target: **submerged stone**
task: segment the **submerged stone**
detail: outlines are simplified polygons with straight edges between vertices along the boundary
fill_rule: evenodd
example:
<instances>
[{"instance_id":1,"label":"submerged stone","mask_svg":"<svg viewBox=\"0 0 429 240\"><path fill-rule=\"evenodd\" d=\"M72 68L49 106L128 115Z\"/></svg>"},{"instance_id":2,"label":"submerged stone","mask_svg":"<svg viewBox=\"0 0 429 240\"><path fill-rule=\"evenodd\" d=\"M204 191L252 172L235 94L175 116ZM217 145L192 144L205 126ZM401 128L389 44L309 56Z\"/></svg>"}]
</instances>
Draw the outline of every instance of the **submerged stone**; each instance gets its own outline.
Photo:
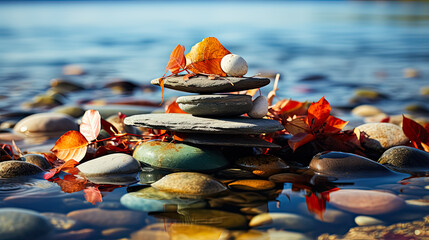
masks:
<instances>
[{"instance_id":1,"label":"submerged stone","mask_svg":"<svg viewBox=\"0 0 429 240\"><path fill-rule=\"evenodd\" d=\"M344 189L332 192L329 194L330 199L329 203L338 208L347 211L358 214L373 215L383 214L395 211L401 209L405 204L403 199L393 194L385 192L367 190L353 189Z\"/></svg>"},{"instance_id":2,"label":"submerged stone","mask_svg":"<svg viewBox=\"0 0 429 240\"><path fill-rule=\"evenodd\" d=\"M53 229L47 218L38 213L34 211L24 209L14 208L0 208L0 239L5 240L16 240L34 238L42 237L48 233Z\"/></svg>"},{"instance_id":3,"label":"submerged stone","mask_svg":"<svg viewBox=\"0 0 429 240\"><path fill-rule=\"evenodd\" d=\"M309 165L311 169L321 174L336 177L348 178L365 177L381 177L388 176L394 174L394 173L384 166L372 160L355 154L349 153L330 151L332 152L323 152L318 154L314 156Z\"/></svg>"},{"instance_id":4,"label":"submerged stone","mask_svg":"<svg viewBox=\"0 0 429 240\"><path fill-rule=\"evenodd\" d=\"M183 239L196 240L217 240L230 239L231 236L229 231L225 229L216 227L200 225L192 224L176 224L178 223L170 225L168 231L171 240L179 240Z\"/></svg>"},{"instance_id":5,"label":"submerged stone","mask_svg":"<svg viewBox=\"0 0 429 240\"><path fill-rule=\"evenodd\" d=\"M249 224L250 227L258 227L260 226L266 228L272 228L292 230L301 231L306 231L314 229L316 225L315 220L295 214L291 213L263 213L258 215L257 215L252 218Z\"/></svg>"},{"instance_id":6,"label":"submerged stone","mask_svg":"<svg viewBox=\"0 0 429 240\"><path fill-rule=\"evenodd\" d=\"M289 168L289 166L280 158L275 156L269 155L258 155L256 156L250 156L239 159L235 161L235 165L246 170L250 171L254 174L264 177L268 177L277 173L279 173Z\"/></svg>"},{"instance_id":7,"label":"submerged stone","mask_svg":"<svg viewBox=\"0 0 429 240\"><path fill-rule=\"evenodd\" d=\"M152 187L148 187L135 192L128 193L122 196L120 200L121 204L130 209L147 212L166 212L170 211L174 212L179 209L192 208L201 208L205 207L206 203L204 200L188 199L180 198L180 195L176 195L176 194L158 190Z\"/></svg>"},{"instance_id":8,"label":"submerged stone","mask_svg":"<svg viewBox=\"0 0 429 240\"><path fill-rule=\"evenodd\" d=\"M144 214L139 212L124 210L107 210L96 208L77 210L71 212L67 214L67 217L76 220L85 224L106 228L107 227L119 227L123 226L125 227L138 226L143 225Z\"/></svg>"},{"instance_id":9,"label":"submerged stone","mask_svg":"<svg viewBox=\"0 0 429 240\"><path fill-rule=\"evenodd\" d=\"M138 161L131 156L127 154L121 153L115 153L99 157L81 164L77 168L86 176L99 176L123 174L129 174L136 173L140 171L140 165Z\"/></svg>"},{"instance_id":10,"label":"submerged stone","mask_svg":"<svg viewBox=\"0 0 429 240\"><path fill-rule=\"evenodd\" d=\"M211 118L197 117L187 114L167 113L169 114L145 114L132 116L125 118L125 124L157 129L164 129L179 132L199 133L222 134L257 134L268 133L282 130L285 128L278 121L267 119L253 119L246 117L224 118L219 118L213 119Z\"/></svg>"},{"instance_id":11,"label":"submerged stone","mask_svg":"<svg viewBox=\"0 0 429 240\"><path fill-rule=\"evenodd\" d=\"M202 75L198 75L187 80L183 80L183 76L174 76L168 77L164 79L164 87L167 88L186 92L199 93L211 93L232 92L244 90L253 89L259 88L269 84L270 82L269 78L235 77L222 77L218 79L212 80L207 76ZM155 85L159 85L159 80L158 78L151 81L151 84Z\"/></svg>"},{"instance_id":12,"label":"submerged stone","mask_svg":"<svg viewBox=\"0 0 429 240\"><path fill-rule=\"evenodd\" d=\"M225 211L210 209L184 209L177 212L182 215L182 219L188 223L207 225L220 228L237 228L245 226L247 223L246 217L240 214Z\"/></svg>"},{"instance_id":13,"label":"submerged stone","mask_svg":"<svg viewBox=\"0 0 429 240\"><path fill-rule=\"evenodd\" d=\"M227 94L221 95L216 95L212 94L210 95L198 95L184 96L177 98L176 102L182 110L195 116L237 116L246 113L251 110L253 105L252 101L252 97L249 95Z\"/></svg>"},{"instance_id":14,"label":"submerged stone","mask_svg":"<svg viewBox=\"0 0 429 240\"><path fill-rule=\"evenodd\" d=\"M78 125L74 121L74 119L67 115L59 113L37 113L24 118L17 123L14 128L14 132L25 134L31 136L35 135L38 136L59 136L70 130L74 130L78 131Z\"/></svg>"},{"instance_id":15,"label":"submerged stone","mask_svg":"<svg viewBox=\"0 0 429 240\"><path fill-rule=\"evenodd\" d=\"M191 196L200 197L214 195L221 192L225 191L227 188L221 183L212 177L208 175L200 173L192 172L178 172L176 173L172 173L165 176L156 182L152 184L152 188L153 187L160 190L174 193L187 196Z\"/></svg>"},{"instance_id":16,"label":"submerged stone","mask_svg":"<svg viewBox=\"0 0 429 240\"><path fill-rule=\"evenodd\" d=\"M0 178L10 178L24 176L29 176L42 173L45 172L41 168L33 164L27 162L21 161L12 160L10 161L0 162Z\"/></svg>"},{"instance_id":17,"label":"submerged stone","mask_svg":"<svg viewBox=\"0 0 429 240\"><path fill-rule=\"evenodd\" d=\"M368 136L363 143L363 146L368 149L381 153L387 149L395 146L402 145L406 144L409 140L403 132L402 128L396 125L389 123L367 123L357 127L361 132L365 132Z\"/></svg>"},{"instance_id":18,"label":"submerged stone","mask_svg":"<svg viewBox=\"0 0 429 240\"><path fill-rule=\"evenodd\" d=\"M228 165L228 162L220 152L215 151L205 148L201 148L181 143L172 143L157 141L151 141L149 142L145 142L136 147L133 154L134 158L143 163L159 168L175 170L203 171L219 169Z\"/></svg>"},{"instance_id":19,"label":"submerged stone","mask_svg":"<svg viewBox=\"0 0 429 240\"><path fill-rule=\"evenodd\" d=\"M77 118L82 117L85 112L85 110L78 106L73 106L65 105L67 106L62 106L54 108L52 111L56 113L59 113L66 114L72 117Z\"/></svg>"},{"instance_id":20,"label":"submerged stone","mask_svg":"<svg viewBox=\"0 0 429 240\"><path fill-rule=\"evenodd\" d=\"M407 171L429 171L429 153L415 148L404 146L396 146L398 147L393 147L385 151L378 161L381 164L387 164L392 166L399 171L403 170Z\"/></svg>"}]
</instances>

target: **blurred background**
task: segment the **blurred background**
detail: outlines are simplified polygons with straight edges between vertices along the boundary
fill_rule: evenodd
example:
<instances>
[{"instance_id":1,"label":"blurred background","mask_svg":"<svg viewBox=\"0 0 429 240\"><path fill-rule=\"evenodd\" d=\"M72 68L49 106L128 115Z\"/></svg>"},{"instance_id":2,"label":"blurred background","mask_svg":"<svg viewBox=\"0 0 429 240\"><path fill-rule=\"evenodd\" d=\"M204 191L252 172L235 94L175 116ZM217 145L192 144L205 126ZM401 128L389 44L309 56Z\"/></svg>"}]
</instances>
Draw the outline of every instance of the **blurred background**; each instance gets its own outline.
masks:
<instances>
[{"instance_id":1,"label":"blurred background","mask_svg":"<svg viewBox=\"0 0 429 240\"><path fill-rule=\"evenodd\" d=\"M333 106L348 108L364 103L370 103L378 106L388 113L397 114L408 111L428 112L429 78L429 4L422 2L387 2L325 1L303 2L277 1L64 1L0 1L0 111L4 113L25 108L22 104L47 91L52 78L61 78L81 85L87 90L66 96L61 104L80 103L90 100L129 97L160 102L161 96L160 90L144 91L140 87L126 93L115 94L106 84L117 80L132 82L139 86L148 85L150 80L163 76L171 52L178 43L186 46L186 54L192 46L206 37L214 36L229 50L244 57L250 66L248 76L261 72L269 76L276 73L282 74L277 97L305 101L316 101L324 95ZM173 90L166 90L166 98L184 94ZM264 94L271 90L272 84L262 89Z\"/></svg>"}]
</instances>

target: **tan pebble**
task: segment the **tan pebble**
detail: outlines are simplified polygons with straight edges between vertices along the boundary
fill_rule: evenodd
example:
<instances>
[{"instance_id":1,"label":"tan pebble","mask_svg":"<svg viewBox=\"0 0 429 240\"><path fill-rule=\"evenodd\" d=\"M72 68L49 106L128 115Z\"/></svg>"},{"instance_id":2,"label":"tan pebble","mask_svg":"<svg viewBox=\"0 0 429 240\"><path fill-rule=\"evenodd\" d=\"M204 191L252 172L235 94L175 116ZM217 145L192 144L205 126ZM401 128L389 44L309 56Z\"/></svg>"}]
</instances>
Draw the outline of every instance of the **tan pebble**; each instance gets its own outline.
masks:
<instances>
[{"instance_id":1,"label":"tan pebble","mask_svg":"<svg viewBox=\"0 0 429 240\"><path fill-rule=\"evenodd\" d=\"M242 190L253 191L260 191L273 189L275 187L275 183L267 180L250 179L246 179L244 180L237 180L233 182L228 185L230 188Z\"/></svg>"}]
</instances>

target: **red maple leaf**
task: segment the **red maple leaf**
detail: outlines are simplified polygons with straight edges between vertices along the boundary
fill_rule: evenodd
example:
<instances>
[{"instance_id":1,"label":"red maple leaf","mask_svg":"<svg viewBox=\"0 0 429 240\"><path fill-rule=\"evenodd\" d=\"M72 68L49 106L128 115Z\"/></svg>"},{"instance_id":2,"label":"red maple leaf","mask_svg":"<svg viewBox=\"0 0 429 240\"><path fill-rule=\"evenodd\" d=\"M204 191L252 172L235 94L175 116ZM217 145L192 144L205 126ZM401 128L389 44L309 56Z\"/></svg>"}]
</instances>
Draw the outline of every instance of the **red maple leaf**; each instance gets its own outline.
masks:
<instances>
[{"instance_id":1,"label":"red maple leaf","mask_svg":"<svg viewBox=\"0 0 429 240\"><path fill-rule=\"evenodd\" d=\"M402 128L404 133L409 139L414 147L418 149L425 150L423 151L429 152L429 133L427 129L413 120L408 118L403 115L403 121Z\"/></svg>"}]
</instances>

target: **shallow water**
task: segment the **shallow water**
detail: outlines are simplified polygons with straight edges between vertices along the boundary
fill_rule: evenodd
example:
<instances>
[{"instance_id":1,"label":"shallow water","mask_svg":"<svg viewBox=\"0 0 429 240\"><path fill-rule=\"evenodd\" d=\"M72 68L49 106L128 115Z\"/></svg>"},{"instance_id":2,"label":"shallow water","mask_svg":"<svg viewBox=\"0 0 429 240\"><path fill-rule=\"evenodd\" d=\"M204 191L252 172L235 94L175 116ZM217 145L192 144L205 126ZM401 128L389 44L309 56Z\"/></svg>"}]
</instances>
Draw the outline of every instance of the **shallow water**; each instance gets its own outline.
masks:
<instances>
[{"instance_id":1,"label":"shallow water","mask_svg":"<svg viewBox=\"0 0 429 240\"><path fill-rule=\"evenodd\" d=\"M249 64L249 76L261 72L279 72L282 76L277 94L279 99L286 98L303 101L315 101L324 95L333 106L351 107L350 99L357 88L370 88L385 94L386 98L371 103L389 114L405 113L404 106L417 103L429 109L426 97L418 95L420 88L429 85L429 4L417 3L370 3L348 2L322 3L259 2L245 3L241 2L203 3L191 2L156 3L0 3L0 109L1 121L17 118L4 116L23 110L20 104L46 91L52 78L62 77L61 68L67 64L80 64L88 74L66 78L83 84L87 90L68 94L65 103L74 103L98 99L113 100L133 97L158 102L161 98L161 91L148 92L136 91L125 94L116 94L102 85L114 78L128 79L142 85L148 84L150 80L162 76L171 50L178 44L185 44L187 51L195 43L208 36L216 36L227 49L244 57ZM67 194L61 191L60 186L46 181L26 179L0 180L0 207L19 207L44 212L67 213L74 210L95 207L84 200L83 192ZM400 175L392 178L341 180L328 185L331 187L388 190L408 198L428 198L429 177L415 178L402 181L409 175ZM312 218L316 215L307 209L306 200L309 190L286 183L277 187L276 191L257 193L267 200L248 205L274 212L296 213ZM414 220L429 214L428 208L407 207L398 212L377 217L388 224L406 220ZM120 203L121 197L128 192L126 185L103 193L103 203L94 206L106 209L128 209ZM352 222L341 226L321 222L306 234L313 239L324 232L341 234L356 225ZM144 212L144 222L132 228L132 232L152 223L166 223L186 220L178 219L177 214L149 214ZM214 203L215 208L239 213L242 206L216 202L215 199L205 199ZM420 77L405 79L402 72L406 68L419 69ZM303 81L304 76L317 75L327 76L321 80ZM184 94L166 89L165 94L167 98ZM336 113L347 120L352 118L347 111ZM262 89L265 94L272 88L272 84ZM40 147L49 150L53 143ZM326 209L336 209L327 202ZM45 111L39 108L24 111Z\"/></svg>"}]
</instances>

